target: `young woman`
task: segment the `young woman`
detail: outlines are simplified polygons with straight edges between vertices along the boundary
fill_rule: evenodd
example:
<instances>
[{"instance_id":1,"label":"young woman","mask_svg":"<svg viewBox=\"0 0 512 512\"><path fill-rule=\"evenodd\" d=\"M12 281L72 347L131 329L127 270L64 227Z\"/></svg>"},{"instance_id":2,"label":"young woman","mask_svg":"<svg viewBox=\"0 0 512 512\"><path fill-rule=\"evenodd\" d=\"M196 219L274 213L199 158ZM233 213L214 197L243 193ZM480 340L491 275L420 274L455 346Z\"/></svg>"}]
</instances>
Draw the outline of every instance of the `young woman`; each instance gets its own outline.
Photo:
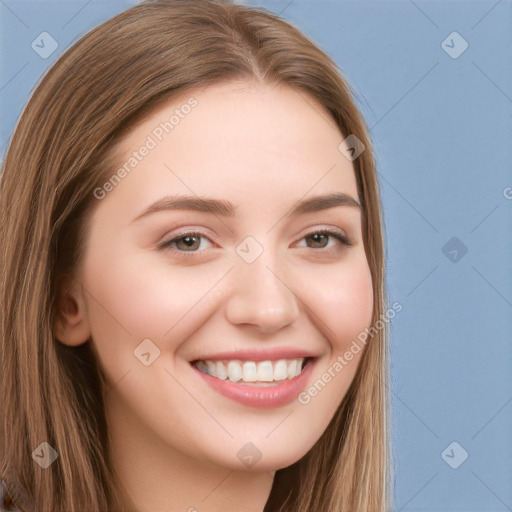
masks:
<instances>
[{"instance_id":1,"label":"young woman","mask_svg":"<svg viewBox=\"0 0 512 512\"><path fill-rule=\"evenodd\" d=\"M91 31L64 54L42 79L23 113L6 154L0 182L1 233L1 391L2 395L1 468L4 509L58 512L112 511L383 512L391 508L388 396L388 358L383 246L378 187L368 131L334 62L294 27L269 12L218 0L167 0L138 4Z\"/></svg>"}]
</instances>

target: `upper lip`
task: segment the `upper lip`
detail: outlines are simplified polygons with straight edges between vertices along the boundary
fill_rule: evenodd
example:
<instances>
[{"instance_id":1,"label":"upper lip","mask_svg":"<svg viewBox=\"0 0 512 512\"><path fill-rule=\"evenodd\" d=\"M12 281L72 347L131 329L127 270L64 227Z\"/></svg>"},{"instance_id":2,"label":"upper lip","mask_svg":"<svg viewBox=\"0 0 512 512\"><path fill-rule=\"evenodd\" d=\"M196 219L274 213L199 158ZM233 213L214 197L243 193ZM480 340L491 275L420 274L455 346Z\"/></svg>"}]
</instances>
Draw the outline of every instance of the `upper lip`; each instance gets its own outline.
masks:
<instances>
[{"instance_id":1,"label":"upper lip","mask_svg":"<svg viewBox=\"0 0 512 512\"><path fill-rule=\"evenodd\" d=\"M219 360L241 360L260 361L286 359L311 358L318 357L307 350L294 347L276 347L274 348L269 348L253 349L229 351L212 354L207 354L192 360L193 361L208 360L214 361Z\"/></svg>"}]
</instances>

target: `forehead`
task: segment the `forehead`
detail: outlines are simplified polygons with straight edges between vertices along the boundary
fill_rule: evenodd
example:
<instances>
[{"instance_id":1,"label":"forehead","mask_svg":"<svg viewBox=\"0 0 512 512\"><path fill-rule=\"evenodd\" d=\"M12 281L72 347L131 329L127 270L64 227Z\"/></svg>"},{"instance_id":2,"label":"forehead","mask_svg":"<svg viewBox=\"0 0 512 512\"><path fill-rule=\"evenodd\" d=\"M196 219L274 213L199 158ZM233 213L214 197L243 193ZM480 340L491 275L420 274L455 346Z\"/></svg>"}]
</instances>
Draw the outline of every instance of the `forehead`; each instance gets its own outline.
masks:
<instances>
[{"instance_id":1,"label":"forehead","mask_svg":"<svg viewBox=\"0 0 512 512\"><path fill-rule=\"evenodd\" d=\"M344 138L333 119L324 107L304 91L285 86L255 84L241 81L202 87L161 105L142 121L132 128L117 147L115 153L118 166L125 164L144 146L151 147L137 162L126 181L138 194L152 197L164 188L166 193L191 193L227 197L231 195L237 199L256 199L264 193L267 198L282 200L283 195L304 196L311 190L312 194L340 191L357 198L357 188L352 163L339 151L339 145Z\"/></svg>"}]
</instances>

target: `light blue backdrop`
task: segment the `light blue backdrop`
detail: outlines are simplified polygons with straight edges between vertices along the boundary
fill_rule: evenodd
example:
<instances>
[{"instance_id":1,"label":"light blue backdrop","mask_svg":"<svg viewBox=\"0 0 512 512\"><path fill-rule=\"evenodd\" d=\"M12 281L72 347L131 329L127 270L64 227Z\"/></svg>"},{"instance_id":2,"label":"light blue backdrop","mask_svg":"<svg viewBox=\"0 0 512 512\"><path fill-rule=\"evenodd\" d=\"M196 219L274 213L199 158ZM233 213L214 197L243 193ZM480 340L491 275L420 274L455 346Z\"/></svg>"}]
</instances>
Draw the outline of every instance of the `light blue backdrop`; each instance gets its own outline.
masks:
<instances>
[{"instance_id":1,"label":"light blue backdrop","mask_svg":"<svg viewBox=\"0 0 512 512\"><path fill-rule=\"evenodd\" d=\"M386 227L390 301L399 300L404 307L392 322L393 433L396 473L396 511L468 511L483 512L512 510L512 282L512 2L506 1L283 1L244 2L272 10L299 27L336 61L357 92L359 104L371 129L377 155ZM41 74L82 33L131 5L134 1L37 1L3 0L0 4L1 23L0 100L2 121L0 147L3 155L22 108ZM43 59L30 45L43 32L47 32L59 43L55 53ZM42 51L51 51L50 39Z\"/></svg>"}]
</instances>

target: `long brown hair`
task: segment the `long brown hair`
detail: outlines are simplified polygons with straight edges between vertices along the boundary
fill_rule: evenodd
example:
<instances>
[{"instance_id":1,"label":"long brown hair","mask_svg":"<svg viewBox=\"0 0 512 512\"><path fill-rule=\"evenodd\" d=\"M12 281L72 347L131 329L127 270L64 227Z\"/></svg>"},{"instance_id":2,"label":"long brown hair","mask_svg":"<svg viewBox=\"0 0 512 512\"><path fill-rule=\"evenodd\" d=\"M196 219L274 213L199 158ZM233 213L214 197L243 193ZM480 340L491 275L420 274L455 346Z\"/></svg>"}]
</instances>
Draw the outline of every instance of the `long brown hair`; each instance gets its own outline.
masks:
<instances>
[{"instance_id":1,"label":"long brown hair","mask_svg":"<svg viewBox=\"0 0 512 512\"><path fill-rule=\"evenodd\" d=\"M59 343L54 334L59 294L73 276L86 242L87 223L97 201L92 191L104 184L119 164L112 157L114 146L127 131L161 104L203 86L241 79L269 84L284 84L317 100L328 111L345 137L353 133L367 148L353 162L359 197L363 210L363 240L373 282L374 302L372 326L385 315L384 255L378 183L369 135L363 119L353 100L353 93L332 60L291 24L272 13L222 0L163 0L142 3L121 13L86 34L57 60L40 82L22 114L4 160L0 184L0 285L1 321L0 339L2 412L0 472L14 475L33 499L37 511L68 512L128 510L123 489L113 473L108 454L109 438L104 411L104 379L90 341L77 348ZM265 512L386 512L391 506L387 327L372 330L355 377L344 400L321 438L304 457L291 466L277 471ZM59 453L58 462L42 470L30 455L44 441Z\"/></svg>"}]
</instances>

